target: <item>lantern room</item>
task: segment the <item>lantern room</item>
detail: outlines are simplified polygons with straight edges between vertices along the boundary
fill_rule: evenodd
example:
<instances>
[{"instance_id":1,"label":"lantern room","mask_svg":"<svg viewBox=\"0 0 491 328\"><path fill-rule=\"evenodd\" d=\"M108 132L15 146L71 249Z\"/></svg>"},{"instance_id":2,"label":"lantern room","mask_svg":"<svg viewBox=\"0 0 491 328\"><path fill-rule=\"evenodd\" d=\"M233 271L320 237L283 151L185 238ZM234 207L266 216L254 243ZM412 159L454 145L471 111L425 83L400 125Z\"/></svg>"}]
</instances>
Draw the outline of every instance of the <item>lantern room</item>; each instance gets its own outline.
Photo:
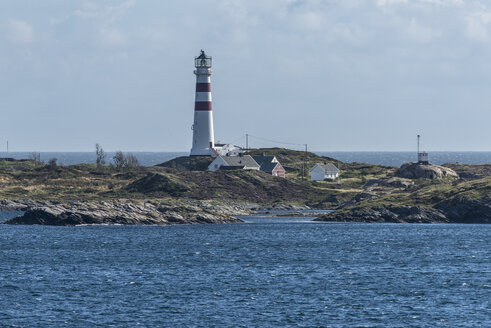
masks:
<instances>
[{"instance_id":1,"label":"lantern room","mask_svg":"<svg viewBox=\"0 0 491 328\"><path fill-rule=\"evenodd\" d=\"M211 56L207 56L203 50L201 50L201 52L199 56L197 57L195 57L195 67L198 68L211 68L212 64L212 58Z\"/></svg>"}]
</instances>

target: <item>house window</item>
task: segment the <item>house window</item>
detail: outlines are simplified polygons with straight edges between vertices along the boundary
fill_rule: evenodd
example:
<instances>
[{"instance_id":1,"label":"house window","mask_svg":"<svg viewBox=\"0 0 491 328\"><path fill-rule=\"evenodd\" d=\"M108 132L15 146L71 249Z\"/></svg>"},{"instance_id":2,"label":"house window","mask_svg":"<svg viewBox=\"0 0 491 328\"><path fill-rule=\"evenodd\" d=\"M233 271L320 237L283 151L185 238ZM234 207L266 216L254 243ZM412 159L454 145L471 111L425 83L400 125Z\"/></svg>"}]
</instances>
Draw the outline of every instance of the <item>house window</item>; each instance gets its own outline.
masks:
<instances>
[{"instance_id":1,"label":"house window","mask_svg":"<svg viewBox=\"0 0 491 328\"><path fill-rule=\"evenodd\" d=\"M216 164L214 165L215 169L218 168L218 164Z\"/></svg>"}]
</instances>

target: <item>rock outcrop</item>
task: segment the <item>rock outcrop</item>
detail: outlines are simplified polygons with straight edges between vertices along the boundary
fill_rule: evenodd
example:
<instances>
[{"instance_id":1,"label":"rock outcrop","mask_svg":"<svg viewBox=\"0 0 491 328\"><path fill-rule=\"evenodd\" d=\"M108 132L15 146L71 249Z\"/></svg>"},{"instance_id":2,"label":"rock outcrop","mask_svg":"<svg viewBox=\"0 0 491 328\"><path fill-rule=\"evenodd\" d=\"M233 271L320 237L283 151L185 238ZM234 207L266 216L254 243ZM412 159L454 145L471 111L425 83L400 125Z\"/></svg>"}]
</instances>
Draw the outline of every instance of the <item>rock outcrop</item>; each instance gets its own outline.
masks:
<instances>
[{"instance_id":1,"label":"rock outcrop","mask_svg":"<svg viewBox=\"0 0 491 328\"><path fill-rule=\"evenodd\" d=\"M458 174L453 170L449 168L442 166L432 164L412 163L406 163L399 168L394 175L401 178L416 179L422 178L429 179L434 179L446 177L450 177L459 178Z\"/></svg>"},{"instance_id":2,"label":"rock outcrop","mask_svg":"<svg viewBox=\"0 0 491 328\"><path fill-rule=\"evenodd\" d=\"M315 220L319 221L348 222L386 222L409 223L478 223L482 224L491 223L491 198L470 199L463 197L454 197L450 199L441 201L432 207L422 206L399 206L385 205L363 206L356 206L345 208L335 212L322 215Z\"/></svg>"},{"instance_id":3,"label":"rock outcrop","mask_svg":"<svg viewBox=\"0 0 491 328\"><path fill-rule=\"evenodd\" d=\"M408 188L414 184L415 183L411 180L406 178L395 177L391 177L393 178L385 179L378 179L370 180L362 187L365 189L372 189L376 187L381 187L402 188Z\"/></svg>"},{"instance_id":4,"label":"rock outcrop","mask_svg":"<svg viewBox=\"0 0 491 328\"><path fill-rule=\"evenodd\" d=\"M38 202L30 200L20 200L14 201L6 199L2 199L4 200L0 200L0 211L24 211L31 207L41 206L48 203L45 202Z\"/></svg>"},{"instance_id":5,"label":"rock outcrop","mask_svg":"<svg viewBox=\"0 0 491 328\"><path fill-rule=\"evenodd\" d=\"M29 206L24 209L25 213L21 216L6 220L3 224L69 225L94 224L113 224L146 225L193 224L212 223L226 223L243 222L232 215L248 215L247 211L232 205L224 205L203 201L192 204L188 202L179 204L157 204L141 201L134 201L120 200L108 202L77 202L58 204L46 203L40 206Z\"/></svg>"},{"instance_id":6,"label":"rock outcrop","mask_svg":"<svg viewBox=\"0 0 491 328\"><path fill-rule=\"evenodd\" d=\"M458 196L447 200L444 200L435 205L435 208L444 213L447 218L452 222L473 223L491 223L491 198L472 199L468 199L464 197L458 197Z\"/></svg>"},{"instance_id":7,"label":"rock outcrop","mask_svg":"<svg viewBox=\"0 0 491 328\"><path fill-rule=\"evenodd\" d=\"M315 219L315 221L349 222L381 222L404 223L448 223L449 221L444 214L437 210L429 208L413 206L393 206L379 205L381 206L355 208L348 210L343 210L323 215Z\"/></svg>"}]
</instances>

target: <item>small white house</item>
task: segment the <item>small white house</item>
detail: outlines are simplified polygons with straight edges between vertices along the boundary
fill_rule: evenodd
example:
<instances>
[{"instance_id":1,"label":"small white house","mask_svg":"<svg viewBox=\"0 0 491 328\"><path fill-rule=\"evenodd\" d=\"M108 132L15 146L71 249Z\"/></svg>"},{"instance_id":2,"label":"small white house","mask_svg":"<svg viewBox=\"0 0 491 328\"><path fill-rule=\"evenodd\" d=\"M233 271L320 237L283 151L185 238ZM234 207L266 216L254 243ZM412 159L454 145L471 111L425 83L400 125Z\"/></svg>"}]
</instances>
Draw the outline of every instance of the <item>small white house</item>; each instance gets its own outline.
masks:
<instances>
[{"instance_id":1,"label":"small white house","mask_svg":"<svg viewBox=\"0 0 491 328\"><path fill-rule=\"evenodd\" d=\"M334 165L330 163L326 163L328 164L317 164L309 170L310 172L311 180L316 181L322 181L327 179L329 180L333 180L339 177L339 174L340 170Z\"/></svg>"},{"instance_id":2,"label":"small white house","mask_svg":"<svg viewBox=\"0 0 491 328\"><path fill-rule=\"evenodd\" d=\"M223 170L250 169L248 170L260 170L260 165L249 155L245 155L241 154L238 156L217 156L212 163L208 166L208 170L212 171Z\"/></svg>"},{"instance_id":3,"label":"small white house","mask_svg":"<svg viewBox=\"0 0 491 328\"><path fill-rule=\"evenodd\" d=\"M218 156L239 156L239 155L244 153L244 151L241 147L230 144L225 144L215 143L214 146L215 154Z\"/></svg>"}]
</instances>

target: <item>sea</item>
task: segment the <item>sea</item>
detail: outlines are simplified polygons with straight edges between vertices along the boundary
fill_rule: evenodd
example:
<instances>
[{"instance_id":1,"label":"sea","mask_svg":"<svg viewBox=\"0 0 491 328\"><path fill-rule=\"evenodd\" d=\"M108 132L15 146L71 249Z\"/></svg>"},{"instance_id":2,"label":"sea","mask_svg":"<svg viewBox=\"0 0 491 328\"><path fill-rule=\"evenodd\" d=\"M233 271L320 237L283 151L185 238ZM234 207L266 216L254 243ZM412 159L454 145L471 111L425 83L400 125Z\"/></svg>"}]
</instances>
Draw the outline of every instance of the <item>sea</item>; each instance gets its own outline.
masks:
<instances>
[{"instance_id":1,"label":"sea","mask_svg":"<svg viewBox=\"0 0 491 328\"><path fill-rule=\"evenodd\" d=\"M73 226L69 227L0 225L0 327L372 327L491 327L491 225L342 223L313 222L311 218L283 217L279 218L258 214L237 224L153 226ZM364 162L391 166L401 164L415 156L411 153L319 153L346 162ZM491 152L436 153L430 153L433 162L491 163ZM96 161L92 153L41 153L41 160L56 158L64 165ZM187 153L134 153L143 165L153 165ZM20 214L20 212L0 212L0 222ZM8 153L9 157L26 158L28 153Z\"/></svg>"},{"instance_id":2,"label":"sea","mask_svg":"<svg viewBox=\"0 0 491 328\"><path fill-rule=\"evenodd\" d=\"M491 229L490 225L434 224L381 224L312 222L310 218L259 217L243 217L247 222L234 224L158 226L14 226L0 225L0 327L491 327ZM2 220L16 213L3 213Z\"/></svg>"},{"instance_id":3,"label":"sea","mask_svg":"<svg viewBox=\"0 0 491 328\"><path fill-rule=\"evenodd\" d=\"M333 158L342 162L349 163L355 162L389 166L399 166L407 162L413 161L417 161L417 156L415 152L377 152L373 151L341 152L315 151L316 154ZM430 162L439 165L447 163L478 164L487 164L491 163L491 151L435 151L429 153ZM41 161L48 162L51 158L56 158L58 164L65 165L71 165L81 163L95 163L96 159L95 152L39 152ZM164 162L180 156L188 156L190 152L127 152L136 156L142 166L150 166ZM33 152L0 152L0 158L7 157L18 159L23 159L32 158ZM107 162L110 163L115 153L113 152L107 152Z\"/></svg>"}]
</instances>

